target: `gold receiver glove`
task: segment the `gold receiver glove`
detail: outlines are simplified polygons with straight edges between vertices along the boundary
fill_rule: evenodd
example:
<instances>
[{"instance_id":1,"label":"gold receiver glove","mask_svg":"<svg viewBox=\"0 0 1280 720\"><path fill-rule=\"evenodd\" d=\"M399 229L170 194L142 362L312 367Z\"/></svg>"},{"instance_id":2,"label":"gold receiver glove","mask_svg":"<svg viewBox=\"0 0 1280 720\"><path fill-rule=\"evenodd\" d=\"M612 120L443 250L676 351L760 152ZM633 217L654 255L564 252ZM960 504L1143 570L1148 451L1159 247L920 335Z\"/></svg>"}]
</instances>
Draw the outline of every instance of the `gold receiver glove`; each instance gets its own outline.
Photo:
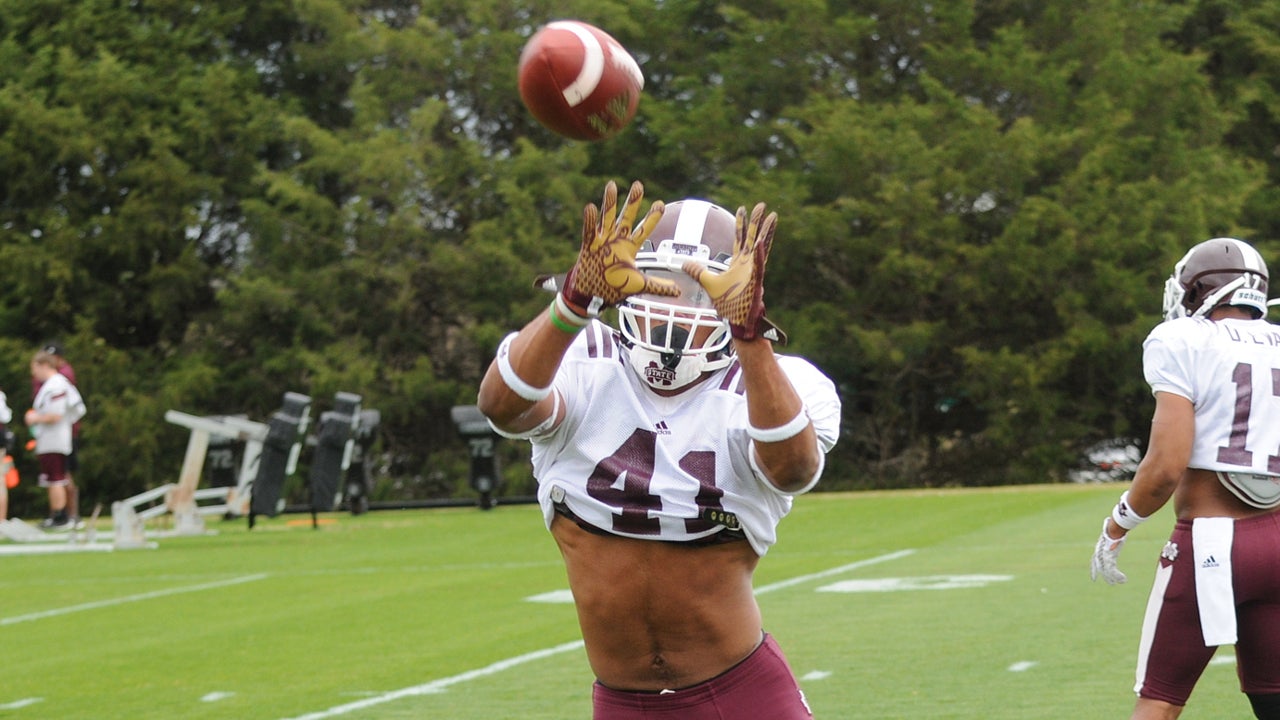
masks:
<instances>
[{"instance_id":1,"label":"gold receiver glove","mask_svg":"<svg viewBox=\"0 0 1280 720\"><path fill-rule=\"evenodd\" d=\"M765 203L759 203L752 209L749 219L745 207L739 207L736 216L736 233L732 258L726 271L719 273L709 270L696 261L685 261L682 269L706 289L718 314L729 323L731 333L734 338L748 340L762 337L782 344L786 344L786 335L766 317L763 299L763 281L769 252L773 241L777 218L776 211L765 216Z\"/></svg>"},{"instance_id":2,"label":"gold receiver glove","mask_svg":"<svg viewBox=\"0 0 1280 720\"><path fill-rule=\"evenodd\" d=\"M581 248L576 263L565 278L562 289L563 298L571 307L586 311L590 315L596 315L604 308L616 306L628 297L639 293L648 293L666 296L676 296L680 293L674 282L648 277L636 267L635 256L664 213L665 207L663 201L654 201L639 224L634 224L643 196L643 185L638 181L634 182L621 209L617 210L617 185L611 180L606 186L601 207L589 204L585 207Z\"/></svg>"}]
</instances>

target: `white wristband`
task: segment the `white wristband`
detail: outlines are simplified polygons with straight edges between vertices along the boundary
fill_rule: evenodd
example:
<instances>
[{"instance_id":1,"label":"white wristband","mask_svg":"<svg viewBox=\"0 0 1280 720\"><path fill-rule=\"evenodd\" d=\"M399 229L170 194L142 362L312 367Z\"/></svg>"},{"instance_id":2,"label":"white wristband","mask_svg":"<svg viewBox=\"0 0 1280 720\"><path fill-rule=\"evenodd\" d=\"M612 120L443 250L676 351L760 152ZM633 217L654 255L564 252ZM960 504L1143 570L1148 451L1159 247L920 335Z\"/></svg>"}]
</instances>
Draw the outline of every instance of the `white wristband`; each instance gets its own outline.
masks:
<instances>
[{"instance_id":1,"label":"white wristband","mask_svg":"<svg viewBox=\"0 0 1280 720\"><path fill-rule=\"evenodd\" d=\"M562 320L571 325L580 328L586 326L591 319L588 317L583 317L569 307L562 294L557 293L553 302Z\"/></svg>"},{"instance_id":2,"label":"white wristband","mask_svg":"<svg viewBox=\"0 0 1280 720\"><path fill-rule=\"evenodd\" d=\"M811 423L803 406L799 413L786 424L773 428L761 429L748 424L747 433L752 439L758 442L767 442L771 443L785 441L798 435Z\"/></svg>"},{"instance_id":3,"label":"white wristband","mask_svg":"<svg viewBox=\"0 0 1280 720\"><path fill-rule=\"evenodd\" d=\"M526 382L517 375L510 362L509 354L511 344L518 333L510 333L500 344L497 350L496 361L500 375L504 382L516 395L529 402L537 402L545 398L550 394L552 387L540 388L535 387Z\"/></svg>"},{"instance_id":4,"label":"white wristband","mask_svg":"<svg viewBox=\"0 0 1280 720\"><path fill-rule=\"evenodd\" d=\"M1128 531L1133 529L1149 518L1137 514L1128 503L1129 491L1125 491L1115 506L1112 511L1111 518L1116 525Z\"/></svg>"}]
</instances>

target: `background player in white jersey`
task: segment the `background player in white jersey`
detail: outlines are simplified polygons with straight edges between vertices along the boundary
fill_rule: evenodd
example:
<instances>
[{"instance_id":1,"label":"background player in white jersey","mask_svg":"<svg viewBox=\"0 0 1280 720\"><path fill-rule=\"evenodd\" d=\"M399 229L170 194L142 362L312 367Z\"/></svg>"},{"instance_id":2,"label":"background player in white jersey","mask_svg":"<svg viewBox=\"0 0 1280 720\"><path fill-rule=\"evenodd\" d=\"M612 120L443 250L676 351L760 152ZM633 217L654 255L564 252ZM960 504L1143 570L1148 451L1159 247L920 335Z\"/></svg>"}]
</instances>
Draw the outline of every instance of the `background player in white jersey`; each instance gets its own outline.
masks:
<instances>
[{"instance_id":1,"label":"background player in white jersey","mask_svg":"<svg viewBox=\"0 0 1280 720\"><path fill-rule=\"evenodd\" d=\"M1196 245L1179 261L1165 287L1165 321L1153 329L1144 344L1144 373L1157 401L1148 448L1129 487L1106 520L1092 560L1092 576L1114 585L1127 579L1115 564L1128 532L1173 498L1176 526L1161 555L1142 630L1135 689L1138 696L1132 719L1178 718L1198 678L1219 645L1235 644L1241 689L1248 695L1256 718L1280 720L1280 509L1280 326L1266 322L1268 271L1259 253L1247 243L1231 238L1215 238Z\"/></svg>"},{"instance_id":2,"label":"background player in white jersey","mask_svg":"<svg viewBox=\"0 0 1280 720\"><path fill-rule=\"evenodd\" d=\"M57 530L73 529L73 522L69 513L67 488L71 481L66 461L73 448L72 425L85 415L85 405L77 389L64 375L58 373L56 357L43 350L36 353L30 364L32 378L41 383L39 392L34 397L32 407L25 413L24 420L35 437L35 450L39 466L38 484L48 490L50 516L40 523L41 528Z\"/></svg>"},{"instance_id":3,"label":"background player in white jersey","mask_svg":"<svg viewBox=\"0 0 1280 720\"><path fill-rule=\"evenodd\" d=\"M608 183L601 206L586 206L580 255L549 308L503 342L479 389L479 406L500 433L530 439L544 518L563 556L595 682L593 700L595 720L749 718L796 720L812 717L792 673L774 639L764 632L751 577L795 495L813 488L839 432L840 404L832 382L805 360L774 354L772 339L784 339L764 316L763 275L777 220L762 204L734 215L706 201L654 202L640 223L635 224L644 190L637 181L619 210L616 185ZM605 307L618 307L619 330L592 317Z\"/></svg>"}]
</instances>

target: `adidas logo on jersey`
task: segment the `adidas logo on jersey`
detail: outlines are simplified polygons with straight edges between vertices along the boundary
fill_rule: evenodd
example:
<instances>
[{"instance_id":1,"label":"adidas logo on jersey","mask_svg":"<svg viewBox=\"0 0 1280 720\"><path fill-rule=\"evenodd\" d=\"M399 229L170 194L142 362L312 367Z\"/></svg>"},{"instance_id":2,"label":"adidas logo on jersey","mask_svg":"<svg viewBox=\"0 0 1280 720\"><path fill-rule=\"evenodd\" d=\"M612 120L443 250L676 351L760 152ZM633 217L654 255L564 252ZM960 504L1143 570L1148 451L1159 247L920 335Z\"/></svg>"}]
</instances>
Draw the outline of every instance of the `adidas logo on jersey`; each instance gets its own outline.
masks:
<instances>
[{"instance_id":1,"label":"adidas logo on jersey","mask_svg":"<svg viewBox=\"0 0 1280 720\"><path fill-rule=\"evenodd\" d=\"M665 421L659 421L655 426L656 434L663 435L668 435L672 433Z\"/></svg>"},{"instance_id":2,"label":"adidas logo on jersey","mask_svg":"<svg viewBox=\"0 0 1280 720\"><path fill-rule=\"evenodd\" d=\"M1205 559L1201 565L1201 568L1207 569L1210 568L1215 568L1219 567L1219 563L1216 560L1214 556L1211 555Z\"/></svg>"}]
</instances>

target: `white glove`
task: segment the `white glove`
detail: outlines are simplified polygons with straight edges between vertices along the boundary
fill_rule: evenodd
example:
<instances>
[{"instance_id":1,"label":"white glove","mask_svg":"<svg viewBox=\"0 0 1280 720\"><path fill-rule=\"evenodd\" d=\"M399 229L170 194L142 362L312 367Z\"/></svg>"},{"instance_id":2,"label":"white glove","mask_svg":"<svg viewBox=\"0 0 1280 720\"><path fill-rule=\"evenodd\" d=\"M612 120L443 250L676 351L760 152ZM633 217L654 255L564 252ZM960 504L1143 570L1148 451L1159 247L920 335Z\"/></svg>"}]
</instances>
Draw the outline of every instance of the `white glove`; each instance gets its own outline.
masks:
<instances>
[{"instance_id":1,"label":"white glove","mask_svg":"<svg viewBox=\"0 0 1280 720\"><path fill-rule=\"evenodd\" d=\"M1097 542L1091 564L1091 580L1096 581L1100 575L1107 583L1112 585L1126 583L1127 577L1117 566L1117 558L1127 538L1127 534L1118 539L1112 538L1107 534L1107 519L1104 519L1101 535Z\"/></svg>"}]
</instances>

